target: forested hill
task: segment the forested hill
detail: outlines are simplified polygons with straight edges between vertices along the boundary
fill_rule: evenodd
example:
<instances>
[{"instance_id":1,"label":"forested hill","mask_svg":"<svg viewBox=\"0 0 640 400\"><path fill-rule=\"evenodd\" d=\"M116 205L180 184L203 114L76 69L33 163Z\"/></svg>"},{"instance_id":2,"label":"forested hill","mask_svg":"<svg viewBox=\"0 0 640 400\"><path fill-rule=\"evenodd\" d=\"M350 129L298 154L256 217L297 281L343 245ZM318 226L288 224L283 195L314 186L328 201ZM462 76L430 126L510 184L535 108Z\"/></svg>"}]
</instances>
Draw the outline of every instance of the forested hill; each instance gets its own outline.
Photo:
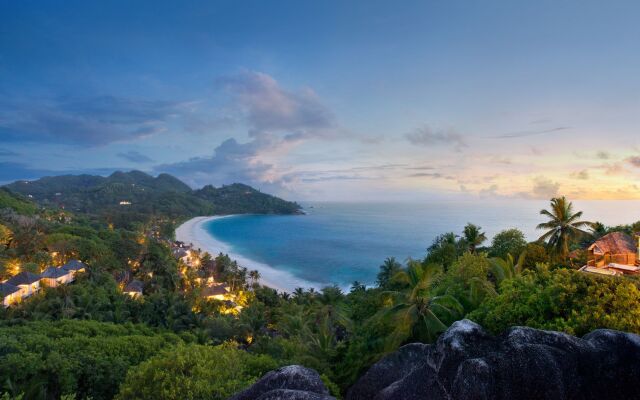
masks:
<instances>
[{"instance_id":1,"label":"forested hill","mask_svg":"<svg viewBox=\"0 0 640 400\"><path fill-rule=\"evenodd\" d=\"M287 201L261 192L243 184L234 184L217 188L209 185L197 190L193 190L183 182L169 174L161 174L155 177L139 171L122 172L118 171L107 177L88 175L71 175L47 177L32 181L17 181L6 186L9 190L28 197L42 206L60 208L75 212L97 215L108 215L114 218L132 218L139 219L141 215L160 215L172 218L186 217L198 215L240 213L289 214L300 213L300 206L296 203Z\"/></svg>"}]
</instances>

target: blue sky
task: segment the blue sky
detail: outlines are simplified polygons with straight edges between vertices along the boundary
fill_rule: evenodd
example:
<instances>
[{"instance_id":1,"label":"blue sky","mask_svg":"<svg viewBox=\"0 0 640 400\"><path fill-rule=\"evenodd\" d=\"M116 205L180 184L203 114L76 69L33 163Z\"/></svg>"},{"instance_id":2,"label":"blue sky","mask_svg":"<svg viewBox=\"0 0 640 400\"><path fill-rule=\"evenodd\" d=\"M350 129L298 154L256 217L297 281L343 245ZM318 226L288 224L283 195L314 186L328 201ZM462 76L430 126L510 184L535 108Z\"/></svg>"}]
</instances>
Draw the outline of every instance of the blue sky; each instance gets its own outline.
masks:
<instances>
[{"instance_id":1,"label":"blue sky","mask_svg":"<svg viewBox=\"0 0 640 400\"><path fill-rule=\"evenodd\" d=\"M298 199L418 199L436 196L465 196L545 198L562 193L577 198L638 198L640 179L640 99L639 6L638 2L549 1L361 1L254 1L163 2L7 1L0 1L0 182L57 174L83 172L107 174L116 169L173 173L194 187L241 182Z\"/></svg>"}]
</instances>

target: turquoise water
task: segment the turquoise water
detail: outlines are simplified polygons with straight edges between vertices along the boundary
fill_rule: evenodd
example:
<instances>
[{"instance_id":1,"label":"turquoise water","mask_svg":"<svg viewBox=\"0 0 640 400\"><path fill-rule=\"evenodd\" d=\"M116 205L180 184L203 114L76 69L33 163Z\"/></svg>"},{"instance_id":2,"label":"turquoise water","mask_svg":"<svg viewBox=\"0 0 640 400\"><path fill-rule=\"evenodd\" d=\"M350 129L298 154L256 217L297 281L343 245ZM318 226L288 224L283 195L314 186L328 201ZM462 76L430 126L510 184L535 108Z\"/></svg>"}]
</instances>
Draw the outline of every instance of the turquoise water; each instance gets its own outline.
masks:
<instances>
[{"instance_id":1,"label":"turquoise water","mask_svg":"<svg viewBox=\"0 0 640 400\"><path fill-rule=\"evenodd\" d=\"M293 216L242 215L210 221L204 228L216 239L226 243L232 252L279 270L284 270L314 286L337 284L344 288L355 280L369 284L373 283L379 266L386 257L392 256L402 261L410 257L423 257L428 246L437 235L449 231L460 233L467 222L472 222L481 226L490 238L501 230L513 227L520 228L531 241L541 235L534 227L543 220L538 211L549 203L542 201L496 201L439 202L416 204L313 203L304 205L307 215ZM629 223L640 219L640 201L620 201L616 202L576 202L577 207L585 212L585 219L602 221L609 224Z\"/></svg>"}]
</instances>

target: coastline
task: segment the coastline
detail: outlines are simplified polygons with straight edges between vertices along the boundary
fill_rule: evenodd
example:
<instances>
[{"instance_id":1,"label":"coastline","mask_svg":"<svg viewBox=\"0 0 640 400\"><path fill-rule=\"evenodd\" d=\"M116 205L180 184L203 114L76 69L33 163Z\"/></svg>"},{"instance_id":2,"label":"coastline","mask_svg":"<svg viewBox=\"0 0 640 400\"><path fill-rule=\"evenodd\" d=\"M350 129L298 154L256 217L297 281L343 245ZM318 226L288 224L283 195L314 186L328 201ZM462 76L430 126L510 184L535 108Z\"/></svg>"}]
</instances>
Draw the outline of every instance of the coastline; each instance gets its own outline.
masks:
<instances>
[{"instance_id":1,"label":"coastline","mask_svg":"<svg viewBox=\"0 0 640 400\"><path fill-rule=\"evenodd\" d=\"M317 288L317 286L309 282L297 278L288 272L276 269L266 264L252 260L242 255L233 252L230 245L216 239L205 229L203 225L214 220L231 217L236 215L227 215L223 216L203 216L195 217L185 222L175 229L176 240L192 244L194 248L210 253L214 258L221 252L229 255L230 258L238 262L241 266L251 270L256 270L260 272L260 284L280 291L291 292L298 287L302 287L306 289L312 287Z\"/></svg>"}]
</instances>

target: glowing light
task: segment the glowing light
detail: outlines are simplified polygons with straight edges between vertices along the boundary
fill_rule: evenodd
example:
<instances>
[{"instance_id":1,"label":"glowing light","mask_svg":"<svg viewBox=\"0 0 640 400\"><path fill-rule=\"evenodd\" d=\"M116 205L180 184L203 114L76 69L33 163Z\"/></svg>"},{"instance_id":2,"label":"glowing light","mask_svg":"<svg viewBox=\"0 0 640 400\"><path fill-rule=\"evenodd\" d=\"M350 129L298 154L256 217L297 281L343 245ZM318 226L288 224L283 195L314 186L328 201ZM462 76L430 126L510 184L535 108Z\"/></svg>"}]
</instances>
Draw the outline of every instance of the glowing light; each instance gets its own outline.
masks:
<instances>
[{"instance_id":1,"label":"glowing light","mask_svg":"<svg viewBox=\"0 0 640 400\"><path fill-rule=\"evenodd\" d=\"M7 264L7 268L8 272L12 275L15 275L21 272L21 264L19 260L10 260Z\"/></svg>"}]
</instances>

